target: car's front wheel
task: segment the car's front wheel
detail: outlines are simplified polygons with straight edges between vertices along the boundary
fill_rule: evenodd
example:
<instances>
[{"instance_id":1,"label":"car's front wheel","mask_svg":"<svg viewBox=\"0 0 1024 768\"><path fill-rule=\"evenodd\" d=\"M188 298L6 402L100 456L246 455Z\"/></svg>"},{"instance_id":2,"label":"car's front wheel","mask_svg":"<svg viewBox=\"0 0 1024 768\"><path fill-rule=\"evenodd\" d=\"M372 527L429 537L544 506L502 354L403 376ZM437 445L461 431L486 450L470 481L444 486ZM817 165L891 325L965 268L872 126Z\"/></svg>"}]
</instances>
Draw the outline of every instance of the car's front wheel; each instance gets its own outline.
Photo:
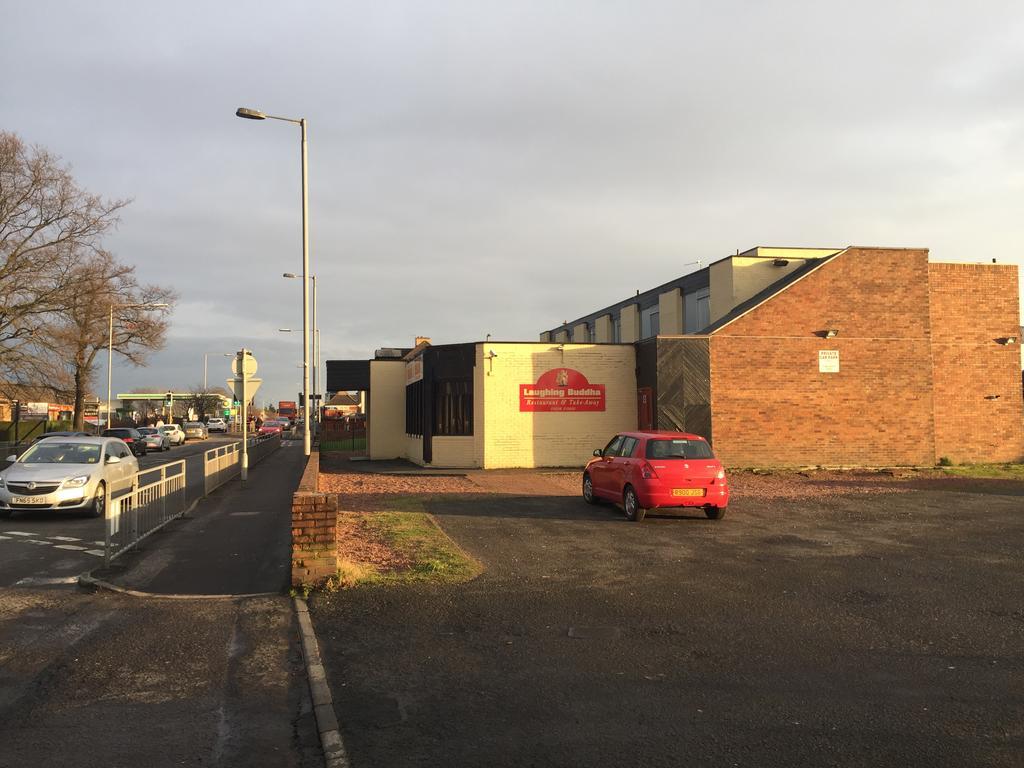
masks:
<instances>
[{"instance_id":1,"label":"car's front wheel","mask_svg":"<svg viewBox=\"0 0 1024 768\"><path fill-rule=\"evenodd\" d=\"M598 500L594 494L591 478L589 474L584 474L582 484L582 494L585 501L589 504L597 504Z\"/></svg>"},{"instance_id":2,"label":"car's front wheel","mask_svg":"<svg viewBox=\"0 0 1024 768\"><path fill-rule=\"evenodd\" d=\"M100 482L98 487L90 509L91 516L95 518L101 518L105 517L106 511L106 488L105 483Z\"/></svg>"},{"instance_id":3,"label":"car's front wheel","mask_svg":"<svg viewBox=\"0 0 1024 768\"><path fill-rule=\"evenodd\" d=\"M623 506L626 518L631 521L640 522L645 518L646 513L646 509L640 506L639 499L635 491L632 486L626 486L623 496Z\"/></svg>"}]
</instances>

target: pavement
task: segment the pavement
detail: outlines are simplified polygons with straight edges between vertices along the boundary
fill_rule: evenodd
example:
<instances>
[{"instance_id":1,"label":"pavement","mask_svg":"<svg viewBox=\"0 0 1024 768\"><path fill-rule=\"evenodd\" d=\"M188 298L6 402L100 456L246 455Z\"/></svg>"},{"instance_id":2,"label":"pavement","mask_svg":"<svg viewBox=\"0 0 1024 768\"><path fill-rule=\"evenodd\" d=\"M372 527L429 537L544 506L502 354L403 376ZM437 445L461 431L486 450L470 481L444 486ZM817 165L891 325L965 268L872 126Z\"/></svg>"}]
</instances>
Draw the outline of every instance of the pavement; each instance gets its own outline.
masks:
<instances>
[{"instance_id":1,"label":"pavement","mask_svg":"<svg viewBox=\"0 0 1024 768\"><path fill-rule=\"evenodd\" d=\"M0 589L0 765L123 766L322 766L324 762L300 644L298 623L287 590L290 561L290 500L305 465L300 443L290 442L252 468L246 485L235 479L200 502L189 515L146 539L140 548L93 575L127 592L91 591L67 584Z\"/></svg>"},{"instance_id":2,"label":"pavement","mask_svg":"<svg viewBox=\"0 0 1024 768\"><path fill-rule=\"evenodd\" d=\"M818 766L1021 766L1024 753L1024 559L1024 526L1019 495L989 489L981 492L922 490L866 496L843 495L798 502L735 497L725 520L651 515L643 524L629 523L614 506L588 506L577 496L504 495L438 498L426 503L444 530L486 566L481 577L461 585L367 586L313 595L310 606L346 747L352 765L465 767Z\"/></svg>"}]
</instances>

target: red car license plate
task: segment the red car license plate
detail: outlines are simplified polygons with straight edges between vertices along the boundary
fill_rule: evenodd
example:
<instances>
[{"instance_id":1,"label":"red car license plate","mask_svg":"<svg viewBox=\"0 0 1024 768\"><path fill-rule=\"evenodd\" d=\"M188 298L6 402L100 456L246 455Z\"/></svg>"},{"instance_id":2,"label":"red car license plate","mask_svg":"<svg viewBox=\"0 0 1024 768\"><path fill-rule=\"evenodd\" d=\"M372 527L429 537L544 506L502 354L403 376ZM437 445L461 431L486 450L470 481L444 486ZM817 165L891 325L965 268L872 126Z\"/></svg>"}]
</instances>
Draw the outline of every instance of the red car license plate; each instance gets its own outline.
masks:
<instances>
[{"instance_id":1,"label":"red car license plate","mask_svg":"<svg viewBox=\"0 0 1024 768\"><path fill-rule=\"evenodd\" d=\"M685 497L704 496L707 489L699 488L692 488L678 489L672 489L672 496L677 497Z\"/></svg>"}]
</instances>

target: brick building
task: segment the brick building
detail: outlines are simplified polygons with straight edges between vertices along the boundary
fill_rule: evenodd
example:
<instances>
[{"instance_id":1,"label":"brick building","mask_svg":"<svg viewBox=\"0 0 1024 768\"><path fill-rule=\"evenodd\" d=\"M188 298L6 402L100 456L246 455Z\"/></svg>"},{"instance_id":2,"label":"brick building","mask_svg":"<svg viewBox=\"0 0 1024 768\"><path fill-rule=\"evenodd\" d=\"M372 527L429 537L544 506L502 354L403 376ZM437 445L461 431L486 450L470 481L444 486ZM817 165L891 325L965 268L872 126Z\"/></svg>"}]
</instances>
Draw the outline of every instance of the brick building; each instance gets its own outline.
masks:
<instances>
[{"instance_id":1,"label":"brick building","mask_svg":"<svg viewBox=\"0 0 1024 768\"><path fill-rule=\"evenodd\" d=\"M931 465L944 456L956 462L1012 461L1024 458L1017 266L929 263L927 249L850 248L842 249L754 249L542 334L542 340L576 340L587 334L596 341L616 327L623 341L636 341L639 426L696 432L710 438L718 455L729 465ZM708 322L694 333L679 332L694 327L687 317Z\"/></svg>"}]
</instances>

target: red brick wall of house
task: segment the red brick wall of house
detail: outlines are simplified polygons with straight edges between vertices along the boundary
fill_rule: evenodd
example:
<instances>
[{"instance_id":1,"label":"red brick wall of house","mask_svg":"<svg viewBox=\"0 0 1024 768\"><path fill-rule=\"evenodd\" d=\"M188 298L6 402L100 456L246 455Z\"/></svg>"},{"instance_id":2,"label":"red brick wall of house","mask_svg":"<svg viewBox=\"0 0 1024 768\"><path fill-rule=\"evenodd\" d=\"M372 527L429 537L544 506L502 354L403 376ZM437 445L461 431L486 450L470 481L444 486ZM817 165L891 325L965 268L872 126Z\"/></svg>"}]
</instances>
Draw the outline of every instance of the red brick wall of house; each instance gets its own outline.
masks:
<instances>
[{"instance_id":1,"label":"red brick wall of house","mask_svg":"<svg viewBox=\"0 0 1024 768\"><path fill-rule=\"evenodd\" d=\"M712 428L716 453L730 466L870 465L931 465L935 459L927 250L851 248L741 318L715 332L711 338ZM819 373L818 350L839 350L840 372ZM827 340L817 334L831 327L839 330L837 337Z\"/></svg>"},{"instance_id":2,"label":"red brick wall of house","mask_svg":"<svg viewBox=\"0 0 1024 768\"><path fill-rule=\"evenodd\" d=\"M957 462L1017 461L1024 457L1024 407L1022 403L1018 271L1016 265L960 264L931 263L929 267L936 455ZM1018 336L1018 344L998 345L996 339ZM985 399L998 394L998 399Z\"/></svg>"}]
</instances>

